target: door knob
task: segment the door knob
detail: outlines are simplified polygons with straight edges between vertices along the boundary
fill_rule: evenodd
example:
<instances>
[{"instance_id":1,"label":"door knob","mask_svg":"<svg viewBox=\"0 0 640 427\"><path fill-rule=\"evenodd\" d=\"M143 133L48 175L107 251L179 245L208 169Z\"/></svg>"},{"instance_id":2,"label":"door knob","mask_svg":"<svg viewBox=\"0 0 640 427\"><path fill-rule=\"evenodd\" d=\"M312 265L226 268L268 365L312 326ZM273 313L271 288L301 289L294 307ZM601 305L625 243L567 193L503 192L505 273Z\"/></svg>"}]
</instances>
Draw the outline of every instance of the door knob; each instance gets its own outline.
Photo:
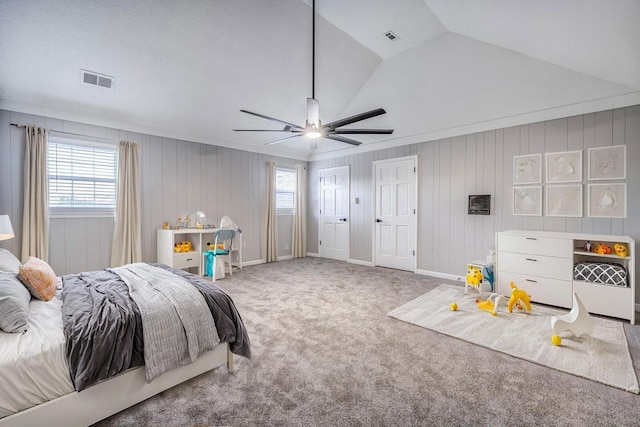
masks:
<instances>
[{"instance_id":1,"label":"door knob","mask_svg":"<svg viewBox=\"0 0 640 427\"><path fill-rule=\"evenodd\" d=\"M378 223L381 223L383 221L380 219L376 219L377 224Z\"/></svg>"},{"instance_id":2,"label":"door knob","mask_svg":"<svg viewBox=\"0 0 640 427\"><path fill-rule=\"evenodd\" d=\"M340 218L340 221L345 221L346 223L347 219L348 218Z\"/></svg>"}]
</instances>

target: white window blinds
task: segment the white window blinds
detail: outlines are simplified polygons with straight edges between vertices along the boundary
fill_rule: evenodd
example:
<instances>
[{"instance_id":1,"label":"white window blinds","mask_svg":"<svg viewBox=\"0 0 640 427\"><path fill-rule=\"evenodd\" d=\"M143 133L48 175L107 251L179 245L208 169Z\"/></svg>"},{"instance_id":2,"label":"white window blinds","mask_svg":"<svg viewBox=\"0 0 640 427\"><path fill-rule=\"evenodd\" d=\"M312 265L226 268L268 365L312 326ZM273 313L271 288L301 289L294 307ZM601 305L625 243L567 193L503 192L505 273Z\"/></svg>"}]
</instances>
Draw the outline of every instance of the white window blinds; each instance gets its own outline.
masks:
<instances>
[{"instance_id":1,"label":"white window blinds","mask_svg":"<svg viewBox=\"0 0 640 427\"><path fill-rule=\"evenodd\" d=\"M294 201L296 182L296 174L294 170L280 169L276 169L276 209L278 213L293 213L295 207L294 205Z\"/></svg>"},{"instance_id":2,"label":"white window blinds","mask_svg":"<svg viewBox=\"0 0 640 427\"><path fill-rule=\"evenodd\" d=\"M50 216L96 216L113 215L116 204L117 176L117 149L116 145L51 136L49 140L47 154L47 167L49 202Z\"/></svg>"}]
</instances>

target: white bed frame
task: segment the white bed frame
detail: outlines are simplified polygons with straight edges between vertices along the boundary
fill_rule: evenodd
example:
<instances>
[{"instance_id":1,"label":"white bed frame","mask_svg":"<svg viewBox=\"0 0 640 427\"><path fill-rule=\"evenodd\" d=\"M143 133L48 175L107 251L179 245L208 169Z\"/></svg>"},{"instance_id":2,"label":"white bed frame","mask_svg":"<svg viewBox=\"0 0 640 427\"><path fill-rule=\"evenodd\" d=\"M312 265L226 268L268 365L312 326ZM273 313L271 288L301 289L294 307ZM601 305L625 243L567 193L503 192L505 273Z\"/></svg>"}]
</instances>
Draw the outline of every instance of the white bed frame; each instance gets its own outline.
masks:
<instances>
[{"instance_id":1,"label":"white bed frame","mask_svg":"<svg viewBox=\"0 0 640 427\"><path fill-rule=\"evenodd\" d=\"M229 351L229 346L227 342L221 343L212 350L199 357L195 362L173 369L156 378L150 383L146 383L144 366L133 369L106 381L99 383L80 392L74 392L0 419L0 427L19 426L35 426L44 425L52 427L86 427L138 403L174 386L208 371L226 364L229 373L233 371L233 354Z\"/></svg>"}]
</instances>

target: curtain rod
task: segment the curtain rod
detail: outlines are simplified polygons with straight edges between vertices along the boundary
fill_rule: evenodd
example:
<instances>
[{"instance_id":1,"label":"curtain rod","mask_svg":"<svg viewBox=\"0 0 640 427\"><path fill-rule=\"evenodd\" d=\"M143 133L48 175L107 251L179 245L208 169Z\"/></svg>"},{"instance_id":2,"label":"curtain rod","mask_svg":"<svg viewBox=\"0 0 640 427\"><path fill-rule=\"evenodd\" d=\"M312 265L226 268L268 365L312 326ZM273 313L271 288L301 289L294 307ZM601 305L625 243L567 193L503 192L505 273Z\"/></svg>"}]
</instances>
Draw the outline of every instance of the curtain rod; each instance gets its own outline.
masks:
<instances>
[{"instance_id":1,"label":"curtain rod","mask_svg":"<svg viewBox=\"0 0 640 427\"><path fill-rule=\"evenodd\" d=\"M101 140L104 140L104 138L96 137L92 137L87 135L74 133L60 131L52 129L49 129L50 132L53 132L68 135L77 136L85 138L89 138ZM26 125L21 125L13 123L9 124L18 128L26 128Z\"/></svg>"}]
</instances>

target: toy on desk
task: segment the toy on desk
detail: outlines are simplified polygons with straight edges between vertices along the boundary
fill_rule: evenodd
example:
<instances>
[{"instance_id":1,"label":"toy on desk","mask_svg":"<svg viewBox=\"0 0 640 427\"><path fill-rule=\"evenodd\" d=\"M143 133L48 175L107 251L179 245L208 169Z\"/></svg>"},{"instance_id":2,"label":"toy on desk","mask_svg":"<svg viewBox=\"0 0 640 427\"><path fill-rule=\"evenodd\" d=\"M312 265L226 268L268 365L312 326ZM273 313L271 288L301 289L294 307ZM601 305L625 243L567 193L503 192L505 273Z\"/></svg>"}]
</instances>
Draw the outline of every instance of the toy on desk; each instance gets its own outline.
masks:
<instances>
[{"instance_id":1,"label":"toy on desk","mask_svg":"<svg viewBox=\"0 0 640 427\"><path fill-rule=\"evenodd\" d=\"M530 296L525 291L517 288L514 282L510 282L511 290L511 296L508 303L508 309L509 313L513 313L512 312L514 305L519 309L524 309L528 314L531 310Z\"/></svg>"},{"instance_id":2,"label":"toy on desk","mask_svg":"<svg viewBox=\"0 0 640 427\"><path fill-rule=\"evenodd\" d=\"M611 254L612 250L612 248L606 244L604 243L598 243L593 250L593 252L600 254Z\"/></svg>"},{"instance_id":3,"label":"toy on desk","mask_svg":"<svg viewBox=\"0 0 640 427\"><path fill-rule=\"evenodd\" d=\"M207 242L206 244L209 248L210 250L214 250L216 249L216 245L213 243ZM223 243L218 243L217 245L217 249L222 250L226 249L225 248L225 244Z\"/></svg>"},{"instance_id":4,"label":"toy on desk","mask_svg":"<svg viewBox=\"0 0 640 427\"><path fill-rule=\"evenodd\" d=\"M491 315L495 316L497 314L498 306L503 295L497 293L493 293L485 300L479 300L481 299L476 300L477 307L482 310L488 311Z\"/></svg>"},{"instance_id":5,"label":"toy on desk","mask_svg":"<svg viewBox=\"0 0 640 427\"><path fill-rule=\"evenodd\" d=\"M190 241L183 241L185 242L176 243L174 246L174 252L179 252L177 253L184 252L188 252L192 250L192 245Z\"/></svg>"},{"instance_id":6,"label":"toy on desk","mask_svg":"<svg viewBox=\"0 0 640 427\"><path fill-rule=\"evenodd\" d=\"M613 247L615 253L620 257L624 258L628 256L628 249L625 244L615 243Z\"/></svg>"},{"instance_id":7,"label":"toy on desk","mask_svg":"<svg viewBox=\"0 0 640 427\"><path fill-rule=\"evenodd\" d=\"M464 294L466 295L470 286L478 291L479 295L481 295L481 291L483 275L481 271L481 267L474 265L469 264L467 267L467 272L465 286L465 290Z\"/></svg>"},{"instance_id":8,"label":"toy on desk","mask_svg":"<svg viewBox=\"0 0 640 427\"><path fill-rule=\"evenodd\" d=\"M593 248L592 245L591 241L585 241L584 245L583 246L583 250L587 252L591 252Z\"/></svg>"}]
</instances>

